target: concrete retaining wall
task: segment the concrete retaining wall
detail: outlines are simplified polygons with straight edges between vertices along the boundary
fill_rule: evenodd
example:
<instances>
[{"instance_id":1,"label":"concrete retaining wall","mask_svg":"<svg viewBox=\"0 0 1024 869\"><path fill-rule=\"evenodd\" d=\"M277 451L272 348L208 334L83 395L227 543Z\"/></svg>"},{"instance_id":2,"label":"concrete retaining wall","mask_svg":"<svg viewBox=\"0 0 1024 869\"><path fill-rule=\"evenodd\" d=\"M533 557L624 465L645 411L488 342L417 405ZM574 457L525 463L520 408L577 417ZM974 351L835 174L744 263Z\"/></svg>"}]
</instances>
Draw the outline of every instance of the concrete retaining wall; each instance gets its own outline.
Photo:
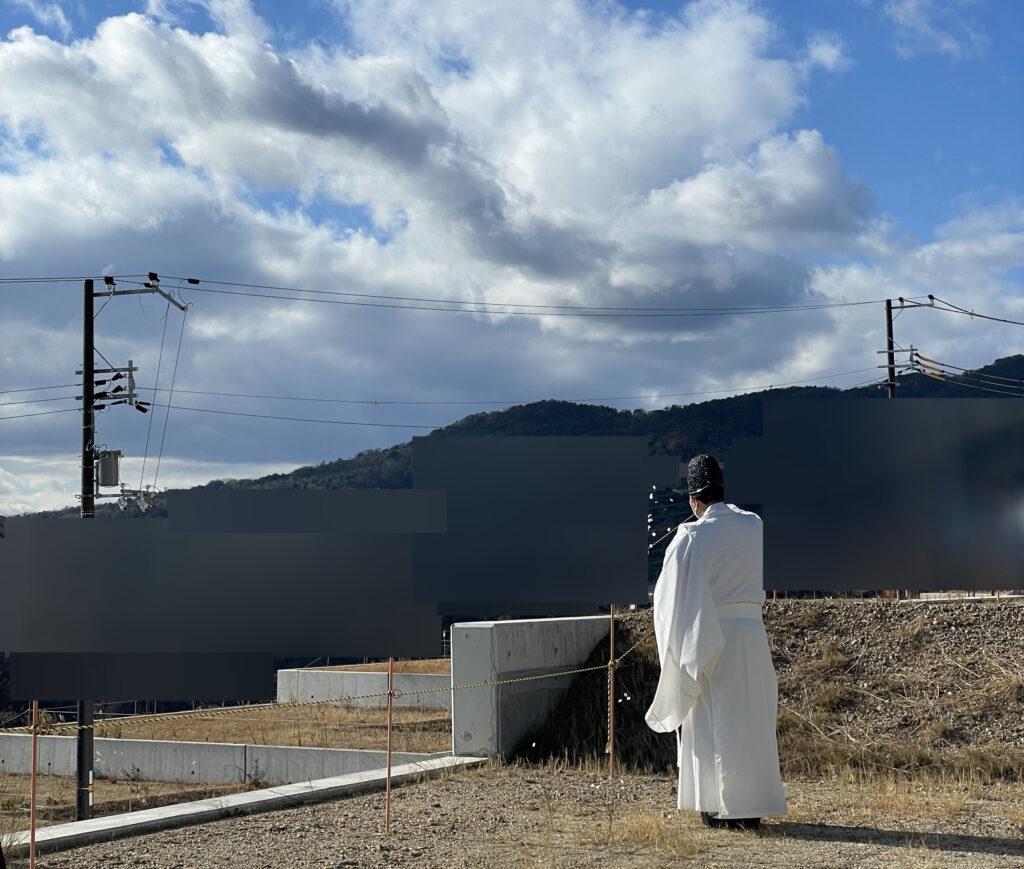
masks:
<instances>
[{"instance_id":1,"label":"concrete retaining wall","mask_svg":"<svg viewBox=\"0 0 1024 869\"><path fill-rule=\"evenodd\" d=\"M98 738L94 740L96 777L133 777L153 781L224 784L256 779L271 784L287 784L368 771L386 766L386 752L349 749L285 747L234 744ZM77 768L75 737L39 736L37 771L42 774L75 775ZM27 734L0 734L0 772L28 774L31 770L31 736ZM392 752L392 765L418 762L437 755Z\"/></svg>"},{"instance_id":2,"label":"concrete retaining wall","mask_svg":"<svg viewBox=\"0 0 1024 869\"><path fill-rule=\"evenodd\" d=\"M321 700L334 700L345 697L359 697L363 695L384 695L387 690L387 672L310 669L278 670L277 679L277 703L287 702ZM415 707L446 711L451 709L450 675L395 673L394 688L399 694L394 701L395 707ZM387 696L376 696L358 700L346 701L346 705L369 708L387 708ZM424 694L408 693L426 689L443 689Z\"/></svg>"},{"instance_id":3,"label":"concrete retaining wall","mask_svg":"<svg viewBox=\"0 0 1024 869\"><path fill-rule=\"evenodd\" d=\"M600 642L608 636L609 620L607 616L459 623L452 625L452 684L456 686L513 679L581 666ZM455 756L507 756L524 736L542 725L574 679L568 676L506 685L453 691L452 732Z\"/></svg>"}]
</instances>

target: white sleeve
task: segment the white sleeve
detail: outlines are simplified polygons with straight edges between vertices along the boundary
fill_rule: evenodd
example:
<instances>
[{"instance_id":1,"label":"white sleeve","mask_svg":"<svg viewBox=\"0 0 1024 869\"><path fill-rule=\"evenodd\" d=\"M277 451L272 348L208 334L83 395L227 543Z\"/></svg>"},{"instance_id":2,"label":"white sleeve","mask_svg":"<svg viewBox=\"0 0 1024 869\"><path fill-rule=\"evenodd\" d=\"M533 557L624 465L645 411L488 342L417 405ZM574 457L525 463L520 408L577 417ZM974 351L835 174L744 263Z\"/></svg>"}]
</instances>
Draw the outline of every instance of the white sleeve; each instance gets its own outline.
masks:
<instances>
[{"instance_id":1,"label":"white sleeve","mask_svg":"<svg viewBox=\"0 0 1024 869\"><path fill-rule=\"evenodd\" d=\"M645 717L650 729L660 732L668 732L678 728L694 706L701 692L699 681L701 673L715 662L724 645L724 640L708 582L707 572L701 558L695 554L695 542L688 529L682 527L666 553L664 564L656 586L654 600L654 621L661 666L661 672L655 696Z\"/></svg>"}]
</instances>

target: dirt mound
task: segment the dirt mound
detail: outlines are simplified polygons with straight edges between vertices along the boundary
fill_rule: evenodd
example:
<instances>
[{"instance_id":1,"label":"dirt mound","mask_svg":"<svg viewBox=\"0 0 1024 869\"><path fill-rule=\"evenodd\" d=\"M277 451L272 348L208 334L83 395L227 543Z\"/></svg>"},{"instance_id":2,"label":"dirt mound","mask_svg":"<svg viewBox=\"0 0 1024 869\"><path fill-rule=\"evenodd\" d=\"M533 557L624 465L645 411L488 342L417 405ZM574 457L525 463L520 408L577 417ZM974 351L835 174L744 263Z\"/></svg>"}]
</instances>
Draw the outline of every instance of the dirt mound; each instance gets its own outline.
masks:
<instances>
[{"instance_id":1,"label":"dirt mound","mask_svg":"<svg viewBox=\"0 0 1024 869\"><path fill-rule=\"evenodd\" d=\"M954 771L985 780L1020 778L1024 767L1024 607L1010 601L921 603L872 600L793 600L766 603L764 617L779 681L779 744L783 774L820 775L837 769ZM643 716L652 699L659 672L651 611L624 614L616 623L616 652L636 646L623 660L616 673L616 753L618 761L633 770L668 770L674 766L674 739L648 730ZM603 757L607 743L606 673L600 671L582 675L542 731L523 740L518 753L532 761L552 757L583 761ZM593 652L587 664L599 664L608 660L607 641Z\"/></svg>"}]
</instances>

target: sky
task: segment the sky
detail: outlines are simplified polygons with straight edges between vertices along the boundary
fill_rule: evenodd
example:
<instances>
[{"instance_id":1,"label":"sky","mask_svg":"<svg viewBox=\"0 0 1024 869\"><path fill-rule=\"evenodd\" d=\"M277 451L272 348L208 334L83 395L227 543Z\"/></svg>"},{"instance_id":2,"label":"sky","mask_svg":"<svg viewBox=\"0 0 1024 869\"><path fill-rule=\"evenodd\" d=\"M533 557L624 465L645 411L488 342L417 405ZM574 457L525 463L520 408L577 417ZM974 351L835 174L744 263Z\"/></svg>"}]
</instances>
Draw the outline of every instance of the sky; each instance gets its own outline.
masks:
<instances>
[{"instance_id":1,"label":"sky","mask_svg":"<svg viewBox=\"0 0 1024 869\"><path fill-rule=\"evenodd\" d=\"M150 271L188 313L153 293L96 298L94 322L99 367L136 366L140 397L155 403L150 414L115 405L97 413L96 447L122 451L122 478L133 488L171 488L284 471L399 443L465 416L534 400L563 399L650 410L791 383L850 386L882 379L886 299L937 300L993 317L1024 322L1024 110L1024 8L1015 0L711 0L653 4L574 0L296 0L287 4L247 0L0 0L0 515L67 506L79 491L83 278L113 276L118 291L140 289ZM947 364L970 369L1024 351L1024 327L950 312L940 305L896 311L895 343Z\"/></svg>"}]
</instances>

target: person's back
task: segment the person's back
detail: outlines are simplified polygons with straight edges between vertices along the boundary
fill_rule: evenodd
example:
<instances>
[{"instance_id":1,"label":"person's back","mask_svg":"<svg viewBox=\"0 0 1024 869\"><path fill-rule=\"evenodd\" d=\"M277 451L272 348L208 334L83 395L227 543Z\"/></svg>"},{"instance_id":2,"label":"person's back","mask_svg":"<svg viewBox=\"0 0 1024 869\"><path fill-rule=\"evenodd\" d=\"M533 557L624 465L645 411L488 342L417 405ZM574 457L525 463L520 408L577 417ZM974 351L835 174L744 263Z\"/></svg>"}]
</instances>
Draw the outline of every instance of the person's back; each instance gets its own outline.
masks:
<instances>
[{"instance_id":1,"label":"person's back","mask_svg":"<svg viewBox=\"0 0 1024 869\"><path fill-rule=\"evenodd\" d=\"M760 517L730 504L716 503L710 505L698 521L685 526L692 541L693 557L702 559L707 574L714 604L719 605L737 602L763 603L765 596L763 588L763 529Z\"/></svg>"},{"instance_id":2,"label":"person's back","mask_svg":"<svg viewBox=\"0 0 1024 869\"><path fill-rule=\"evenodd\" d=\"M654 621L662 670L655 696L645 718L655 731L678 733L678 809L700 810L705 823L756 826L760 817L787 813L780 773L776 738L777 684L761 613L764 600L762 523L759 517L724 502L724 483L717 462L709 455L692 459L687 476L691 507L698 521L681 526L666 552L664 565L654 592Z\"/></svg>"}]
</instances>

